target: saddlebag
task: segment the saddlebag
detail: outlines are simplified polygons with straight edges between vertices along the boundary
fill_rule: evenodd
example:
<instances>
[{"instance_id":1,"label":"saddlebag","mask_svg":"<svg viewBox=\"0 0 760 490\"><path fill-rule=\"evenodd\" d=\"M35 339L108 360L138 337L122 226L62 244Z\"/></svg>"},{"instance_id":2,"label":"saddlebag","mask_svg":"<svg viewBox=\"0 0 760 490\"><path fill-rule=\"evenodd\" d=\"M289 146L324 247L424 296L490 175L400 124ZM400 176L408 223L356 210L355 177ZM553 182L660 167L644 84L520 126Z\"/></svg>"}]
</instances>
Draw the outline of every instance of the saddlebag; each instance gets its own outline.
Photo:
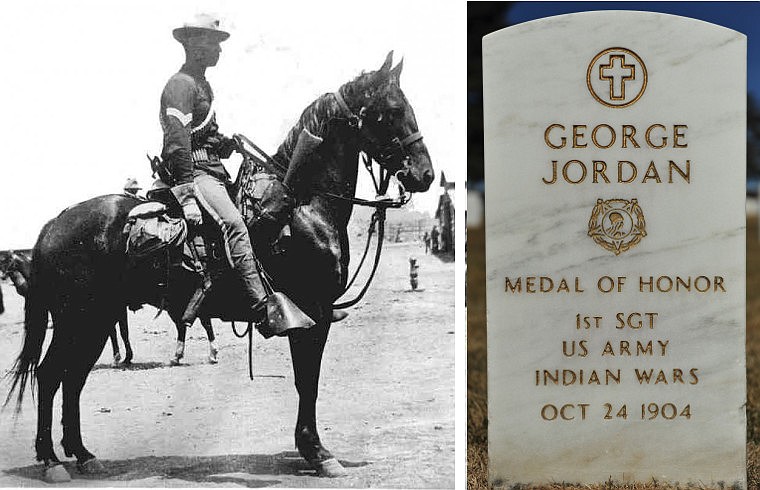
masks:
<instances>
[{"instance_id":1,"label":"saddlebag","mask_svg":"<svg viewBox=\"0 0 760 490\"><path fill-rule=\"evenodd\" d=\"M128 255L139 258L147 256L167 247L178 247L184 242L187 235L187 226L183 219L168 216L165 204L156 202L150 202L136 206L129 214L123 233L127 236L126 251Z\"/></svg>"},{"instance_id":2,"label":"saddlebag","mask_svg":"<svg viewBox=\"0 0 760 490\"><path fill-rule=\"evenodd\" d=\"M247 188L242 190L250 199L242 199L243 205L242 213L245 221L251 229L254 237L259 240L263 239L270 243L277 239L284 226L290 223L295 205L295 201L286 187L275 175L264 172L257 172L247 183Z\"/></svg>"}]
</instances>

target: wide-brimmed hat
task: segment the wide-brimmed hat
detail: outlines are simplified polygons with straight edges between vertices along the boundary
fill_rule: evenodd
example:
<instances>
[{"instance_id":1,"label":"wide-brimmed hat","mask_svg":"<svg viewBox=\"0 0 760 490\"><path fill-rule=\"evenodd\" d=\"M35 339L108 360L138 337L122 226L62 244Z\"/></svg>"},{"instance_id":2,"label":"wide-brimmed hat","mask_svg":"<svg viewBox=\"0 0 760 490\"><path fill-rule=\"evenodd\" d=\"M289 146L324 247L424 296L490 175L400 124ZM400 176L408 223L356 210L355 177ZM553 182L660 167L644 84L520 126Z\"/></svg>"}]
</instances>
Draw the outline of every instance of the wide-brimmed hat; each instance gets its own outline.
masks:
<instances>
[{"instance_id":1,"label":"wide-brimmed hat","mask_svg":"<svg viewBox=\"0 0 760 490\"><path fill-rule=\"evenodd\" d=\"M219 29L220 23L219 19L209 14L196 14L194 19L173 30L173 35L176 40L184 44L188 39L199 36L210 36L214 41L221 42L229 38L230 34L227 32Z\"/></svg>"},{"instance_id":2,"label":"wide-brimmed hat","mask_svg":"<svg viewBox=\"0 0 760 490\"><path fill-rule=\"evenodd\" d=\"M139 190L143 188L140 186L135 178L128 178L124 186L124 190Z\"/></svg>"}]
</instances>

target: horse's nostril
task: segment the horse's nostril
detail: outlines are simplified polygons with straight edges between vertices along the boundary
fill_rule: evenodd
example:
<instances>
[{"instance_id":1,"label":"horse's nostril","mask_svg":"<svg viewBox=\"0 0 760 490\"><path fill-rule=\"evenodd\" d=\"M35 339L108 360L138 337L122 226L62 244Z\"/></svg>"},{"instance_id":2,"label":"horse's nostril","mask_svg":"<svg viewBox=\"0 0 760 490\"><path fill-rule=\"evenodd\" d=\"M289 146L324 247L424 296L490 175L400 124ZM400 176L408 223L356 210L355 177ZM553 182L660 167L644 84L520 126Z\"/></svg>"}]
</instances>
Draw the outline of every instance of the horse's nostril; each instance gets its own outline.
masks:
<instances>
[{"instance_id":1,"label":"horse's nostril","mask_svg":"<svg viewBox=\"0 0 760 490\"><path fill-rule=\"evenodd\" d=\"M423 181L425 184L429 184L433 181L434 177L433 172L430 170L426 170L423 174Z\"/></svg>"}]
</instances>

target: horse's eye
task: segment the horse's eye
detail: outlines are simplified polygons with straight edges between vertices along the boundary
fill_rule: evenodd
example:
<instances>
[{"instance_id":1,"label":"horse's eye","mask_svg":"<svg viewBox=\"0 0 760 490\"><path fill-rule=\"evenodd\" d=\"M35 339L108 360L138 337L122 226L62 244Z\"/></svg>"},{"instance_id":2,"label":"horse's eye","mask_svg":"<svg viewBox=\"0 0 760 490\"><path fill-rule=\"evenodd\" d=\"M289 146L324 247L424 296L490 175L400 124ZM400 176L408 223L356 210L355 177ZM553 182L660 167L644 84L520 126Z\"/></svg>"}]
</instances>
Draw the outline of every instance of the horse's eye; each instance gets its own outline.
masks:
<instances>
[{"instance_id":1,"label":"horse's eye","mask_svg":"<svg viewBox=\"0 0 760 490\"><path fill-rule=\"evenodd\" d=\"M401 119L404 117L405 113L405 109L402 105L397 107L391 107L389 110L389 117L395 120Z\"/></svg>"}]
</instances>

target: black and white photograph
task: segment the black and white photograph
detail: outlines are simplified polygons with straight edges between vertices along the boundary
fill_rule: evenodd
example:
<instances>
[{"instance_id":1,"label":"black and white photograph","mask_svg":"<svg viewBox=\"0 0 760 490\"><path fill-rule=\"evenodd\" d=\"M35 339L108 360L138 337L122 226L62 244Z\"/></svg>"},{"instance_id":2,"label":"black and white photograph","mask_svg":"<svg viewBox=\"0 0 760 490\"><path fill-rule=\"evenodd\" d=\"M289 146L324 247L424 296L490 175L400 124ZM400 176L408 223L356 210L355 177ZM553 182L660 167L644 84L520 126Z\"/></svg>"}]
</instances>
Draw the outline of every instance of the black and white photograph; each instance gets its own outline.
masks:
<instances>
[{"instance_id":1,"label":"black and white photograph","mask_svg":"<svg viewBox=\"0 0 760 490\"><path fill-rule=\"evenodd\" d=\"M5 144L0 177L0 404L0 487L174 487L455 488L464 484L465 371L463 310L464 204L455 197L465 187L465 2L353 2L131 1L22 1L4 6L4 65L0 88L6 96L0 126Z\"/></svg>"}]
</instances>

